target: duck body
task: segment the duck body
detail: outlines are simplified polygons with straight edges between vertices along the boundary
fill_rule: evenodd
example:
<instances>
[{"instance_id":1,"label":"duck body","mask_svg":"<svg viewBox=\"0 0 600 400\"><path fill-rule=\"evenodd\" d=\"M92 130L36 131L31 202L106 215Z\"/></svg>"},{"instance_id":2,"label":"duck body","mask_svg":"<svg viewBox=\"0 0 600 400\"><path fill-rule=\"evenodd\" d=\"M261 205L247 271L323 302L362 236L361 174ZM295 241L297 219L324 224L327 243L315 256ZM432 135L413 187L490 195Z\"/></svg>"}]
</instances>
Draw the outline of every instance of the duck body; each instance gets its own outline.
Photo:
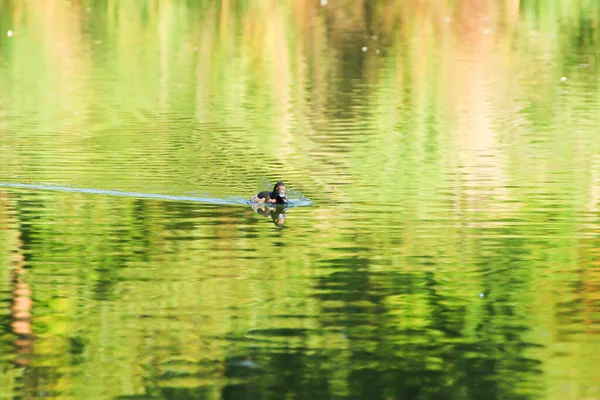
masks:
<instances>
[{"instance_id":1,"label":"duck body","mask_svg":"<svg viewBox=\"0 0 600 400\"><path fill-rule=\"evenodd\" d=\"M272 192L267 191L263 191L252 197L251 202L254 204L284 204L288 203L287 198L285 191L285 184L282 182L277 182L274 187Z\"/></svg>"}]
</instances>

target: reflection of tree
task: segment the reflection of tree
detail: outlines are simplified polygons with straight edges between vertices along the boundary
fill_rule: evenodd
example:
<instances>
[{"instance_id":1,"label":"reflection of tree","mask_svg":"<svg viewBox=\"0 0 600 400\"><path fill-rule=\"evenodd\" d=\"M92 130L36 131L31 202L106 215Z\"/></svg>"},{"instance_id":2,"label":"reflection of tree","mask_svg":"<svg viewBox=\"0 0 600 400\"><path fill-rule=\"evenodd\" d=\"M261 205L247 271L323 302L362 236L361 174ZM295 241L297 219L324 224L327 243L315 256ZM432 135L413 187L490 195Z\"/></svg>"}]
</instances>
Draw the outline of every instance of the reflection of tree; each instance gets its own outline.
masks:
<instances>
[{"instance_id":1,"label":"reflection of tree","mask_svg":"<svg viewBox=\"0 0 600 400\"><path fill-rule=\"evenodd\" d=\"M9 227L12 235L11 245L11 294L10 331L16 338L13 343L15 355L11 358L15 365L24 368L21 377L21 381L24 385L23 389L26 394L31 387L36 385L35 370L32 364L34 337L34 330L32 326L32 314L33 308L32 291L27 278L27 257L24 250L28 247L29 237L26 218L22 217L26 212L14 212L11 206L15 200L4 193L0 193L2 205L0 216L11 216L9 220L0 222L0 226L5 225ZM12 212L6 212L9 208Z\"/></svg>"},{"instance_id":2,"label":"reflection of tree","mask_svg":"<svg viewBox=\"0 0 600 400\"><path fill-rule=\"evenodd\" d=\"M19 338L15 341L15 346L17 350L17 356L14 361L18 365L30 365L29 355L31 355L33 342L33 334L31 322L31 315L33 304L31 297L31 290L26 278L25 259L24 255L19 250L21 246L20 240L16 237L17 249L13 254L13 267L11 271L12 277L12 298L11 313L13 321L11 325L13 333Z\"/></svg>"},{"instance_id":3,"label":"reflection of tree","mask_svg":"<svg viewBox=\"0 0 600 400\"><path fill-rule=\"evenodd\" d=\"M337 301L336 307L324 307L323 322L326 326L341 328L346 334L350 355L347 363L349 387L353 397L374 399L395 398L492 398L530 398L522 389L538 372L538 362L527 357L525 353L531 345L524 339L527 329L517 307L519 303L510 297L511 287L494 283L499 292L482 300L482 306L478 313L468 313L465 302L458 297L459 293L446 292L434 272L392 273L374 273L369 271L369 260L349 256L330 261L330 266L340 271L321 279L318 288L321 293L318 297L324 302ZM402 302L394 308L385 298L401 298ZM499 261L487 258L486 267ZM467 327L477 326L471 333Z\"/></svg>"},{"instance_id":4,"label":"reflection of tree","mask_svg":"<svg viewBox=\"0 0 600 400\"><path fill-rule=\"evenodd\" d=\"M14 342L15 352L13 363L21 368L18 383L14 390L26 398L37 397L41 394L45 396L53 396L59 392L58 388L65 377L64 371L70 366L81 363L79 357L85 349L85 343L71 331L61 332L67 310L69 303L59 296L47 298L43 285L35 284L35 278L44 273L44 266L57 255L53 246L64 246L64 243L54 242L52 236L46 231L44 222L55 216L39 212L46 209L46 202L34 193L29 193L25 196L11 196L6 203L11 211L3 214L10 217L9 230L13 237L11 252L12 265L11 272L11 332L18 337ZM32 318L33 308L33 289L36 294L36 317ZM52 312L57 314L53 319Z\"/></svg>"},{"instance_id":5,"label":"reflection of tree","mask_svg":"<svg viewBox=\"0 0 600 400\"><path fill-rule=\"evenodd\" d=\"M524 312L520 307L519 288L527 284L527 271L516 269L507 272L505 267L520 264L531 256L520 239L509 239L502 245L482 239L479 244L486 255L479 264L483 297L451 290L438 271L444 271L434 257L413 257L391 270L374 269L372 261L359 251L327 259L320 266L330 272L317 279L316 295L322 311L318 316L304 315L307 320L316 318L323 328L276 328L252 329L241 336L232 336L227 339L231 345L222 363L223 373L217 368L198 368L204 361L170 362L160 359L146 392L169 398L196 399L208 398L210 391L188 389L177 381L222 373L225 383L220 392L223 398L283 398L289 396L306 399L339 397L373 399L402 398L536 398L539 388L531 382L537 382L538 362L525 354L532 345L525 338L528 333ZM520 234L514 231L501 231L501 235L510 237ZM319 337L329 338L318 347L314 340ZM511 250L509 254L494 253L495 248ZM302 315L289 315L291 319L301 319Z\"/></svg>"},{"instance_id":6,"label":"reflection of tree","mask_svg":"<svg viewBox=\"0 0 600 400\"><path fill-rule=\"evenodd\" d=\"M560 2L524 2L519 16L519 2L381 1L331 1L323 8L318 1L289 1L157 2L140 6L133 2L94 2L89 14L85 2L5 2L1 18L16 28L17 38L0 37L7 67L0 73L3 114L2 165L27 166L26 179L53 181L61 164L73 181L109 188L117 181L126 188L178 179L172 186L192 191L205 180L223 194L250 172L277 165L338 207L319 207L301 230L278 239L280 265L290 263L294 274L269 264L275 252L248 210L170 203L27 194L10 211L11 263L11 312L0 316L5 341L19 346L15 361L24 366L27 391L87 380L80 376L102 376L101 385L116 394L122 386L109 378L126 373L132 383L142 376L151 397L204 397L206 388L234 398L235 394L359 397L527 397L517 392L537 371L536 361L526 357L528 325L521 295L531 292L534 259L521 240L473 239L483 256L469 261L480 269L475 279L485 297L448 285L446 273L464 260L447 225L434 234L447 242L415 244L457 252L448 267L432 256L393 261L403 250L397 243L412 236L394 229L408 219L413 204L423 216L442 208L431 220L443 220L455 211L447 206L468 189L467 207L492 214L504 206L512 212L527 203L533 212L558 200L576 204L581 188L597 188L597 179L584 173L554 182L565 171L597 171L597 148L595 84L582 88L548 84L557 72L575 67L581 82L595 82L598 63L591 62L598 45L594 2L566 7ZM543 278L545 286L569 295L554 302L560 338L572 338L571 327L584 322L588 341L597 332L598 272L596 253L591 266L583 262L572 287ZM318 312L290 315L285 323L319 322L325 329L283 330L270 317L271 307L260 308L268 297L278 306L310 299ZM353 205L392 199L403 207L403 215L364 218L367 211ZM369 238L363 251L340 255L340 230L363 230ZM312 268L317 257L327 269L316 284L318 295L305 288L297 272ZM535 235L546 217L527 213L529 231L481 230L496 237ZM234 324L245 333L253 323L268 325L236 347L228 334ZM251 298L259 299L247 315L238 309ZM449 181L455 192L439 197L438 188ZM30 320L32 287L35 291L36 325ZM27 357L35 331L37 359ZM153 355L152 368L139 370L148 353ZM552 247L551 242L527 242L538 250ZM575 264L572 253L555 270ZM461 227L479 222L459 215ZM531 198L548 195L546 204L533 204ZM557 238L558 247L569 248L573 241ZM573 236L569 227L557 227L563 237ZM456 147L464 149L463 163L456 160ZM68 375L76 363L86 373ZM553 119L552 114L571 116L565 121ZM16 332L26 340L12 342ZM556 216L572 222L575 215ZM458 187L464 178L470 187Z\"/></svg>"}]
</instances>

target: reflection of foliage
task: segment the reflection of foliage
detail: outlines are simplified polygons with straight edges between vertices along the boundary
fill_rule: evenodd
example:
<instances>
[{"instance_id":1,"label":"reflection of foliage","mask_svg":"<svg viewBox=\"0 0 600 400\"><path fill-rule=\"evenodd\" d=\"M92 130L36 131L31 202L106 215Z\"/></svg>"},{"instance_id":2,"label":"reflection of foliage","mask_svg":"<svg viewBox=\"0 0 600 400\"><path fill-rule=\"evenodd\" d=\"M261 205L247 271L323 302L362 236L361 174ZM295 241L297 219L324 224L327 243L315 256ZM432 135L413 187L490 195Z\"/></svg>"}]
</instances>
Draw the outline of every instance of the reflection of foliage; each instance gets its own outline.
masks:
<instances>
[{"instance_id":1,"label":"reflection of foliage","mask_svg":"<svg viewBox=\"0 0 600 400\"><path fill-rule=\"evenodd\" d=\"M240 1L206 2L161 2L159 6L84 1L55 5L53 22L27 4L3 2L28 19L9 21L5 11L2 24L18 32L12 39L0 35L0 39L27 49L29 57L9 57L9 68L0 73L0 83L12 90L0 92L0 100L13 116L26 116L35 129L22 125L24 118L7 119L9 138L2 157L30 167L20 178L53 181L53 161L60 154L63 166L80 186L111 187L118 181L122 188L139 189L141 181L151 190L157 176L169 175L180 191L198 190L208 176L216 177L223 164L202 161L228 159L233 180L244 181L245 171L260 169L268 159L302 178L295 184L314 189L317 197L329 182L327 176L336 175L340 181L349 171L358 181L345 188L343 193L361 197L363 182L378 182L384 177L398 181L409 178L405 172L430 158L441 164L428 166L449 173L455 173L449 140L473 140L450 132L457 128L449 121L431 120L432 115L456 118L452 103L469 103L449 80L467 80L469 76L447 76L460 67L455 61L456 52L477 57L472 42L480 40L482 25L469 26L470 12L480 12L488 28L501 34L489 53L471 61L483 66L492 54L501 53L507 61L517 55L509 78L504 64L488 71L518 96L533 97L578 64L590 65L572 73L595 75L596 66L587 58L596 54L594 20L587 17L599 13L593 1L566 6L561 2L521 2L520 11L503 4L469 11L452 1L432 2L374 1L357 8L353 2L338 2L322 8L315 2L275 1L260 3ZM557 106L573 109L586 105L584 99L561 100L553 90L534 103L540 112L530 114L547 122ZM514 109L500 107L492 123L503 124L507 118L514 119ZM23 140L30 141L32 153L10 152ZM208 190L223 192L229 183L216 178ZM371 50L381 50L381 56L360 51L363 41ZM489 96L502 103L504 87ZM49 146L56 150L53 158L38 150ZM237 194L245 193L256 187L243 183ZM344 135L344 144L335 138L340 129ZM52 145L59 131L61 146ZM41 29L53 31L53 35L43 36ZM455 23L443 25L445 15ZM448 36L464 47L455 48ZM328 195L341 198L339 189ZM516 15L526 24L515 23Z\"/></svg>"},{"instance_id":2,"label":"reflection of foliage","mask_svg":"<svg viewBox=\"0 0 600 400\"><path fill-rule=\"evenodd\" d=\"M247 177L258 170L269 180L284 172L321 207L290 211L291 228L280 234L265 232L250 209L57 193L14 192L0 201L0 260L6 304L10 253L22 252L30 273L34 302L35 355L31 369L17 370L3 358L0 397L19 397L9 388L26 387L27 398L46 393L75 398L194 398L254 396L268 398L536 398L545 384L558 386L566 369L549 346L556 304L559 322L579 327L581 298L588 299L587 322L592 333L559 331L562 338L580 334L590 354L598 345L593 333L596 272L586 265L596 261L595 242L577 238L581 212L597 202L598 144L597 85L585 83L596 75L598 7L594 2L524 1L495 3L483 9L453 1L337 1L321 8L318 1L49 2L45 4L0 0L0 127L2 131L0 180L67 183L77 186L156 192L206 192L216 196L247 195L257 188ZM11 354L10 317L1 315L0 354ZM587 357L574 351L567 357L579 372ZM19 232L22 246L7 246L6 232ZM569 75L568 83L558 87L562 75ZM570 249L586 248L584 257Z\"/></svg>"},{"instance_id":3,"label":"reflection of foliage","mask_svg":"<svg viewBox=\"0 0 600 400\"><path fill-rule=\"evenodd\" d=\"M336 269L344 268L345 272L331 275L324 282L324 301L338 301L340 305L330 310L332 318L344 317L346 321L336 321L335 325L342 325L350 344L349 364L355 369L349 377L351 396L355 398L452 398L464 396L468 398L518 398L524 383L537 380L537 362L527 357L524 353L530 345L523 339L527 329L522 325L513 330L507 326L515 317L510 309L502 306L496 299L492 309L484 307L473 316L466 312L467 300L452 293L443 294L444 285L439 283L432 272L418 272L411 274L390 273L382 276L368 272L368 265L352 257L345 261L338 259L335 263ZM478 328L469 333L467 328L476 314ZM505 315L497 315L497 308Z\"/></svg>"}]
</instances>

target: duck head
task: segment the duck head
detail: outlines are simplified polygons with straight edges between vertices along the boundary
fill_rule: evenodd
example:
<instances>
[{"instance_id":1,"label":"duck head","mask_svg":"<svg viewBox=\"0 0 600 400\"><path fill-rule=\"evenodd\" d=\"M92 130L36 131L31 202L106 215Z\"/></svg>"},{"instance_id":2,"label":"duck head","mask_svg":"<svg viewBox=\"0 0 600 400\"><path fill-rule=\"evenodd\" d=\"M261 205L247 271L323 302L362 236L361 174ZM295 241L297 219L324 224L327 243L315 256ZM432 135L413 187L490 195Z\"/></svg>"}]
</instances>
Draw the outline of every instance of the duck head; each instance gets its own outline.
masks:
<instances>
[{"instance_id":1,"label":"duck head","mask_svg":"<svg viewBox=\"0 0 600 400\"><path fill-rule=\"evenodd\" d=\"M274 187L272 194L271 193L271 198L274 198L278 204L283 204L288 203L286 192L285 184L282 182L277 182Z\"/></svg>"}]
</instances>

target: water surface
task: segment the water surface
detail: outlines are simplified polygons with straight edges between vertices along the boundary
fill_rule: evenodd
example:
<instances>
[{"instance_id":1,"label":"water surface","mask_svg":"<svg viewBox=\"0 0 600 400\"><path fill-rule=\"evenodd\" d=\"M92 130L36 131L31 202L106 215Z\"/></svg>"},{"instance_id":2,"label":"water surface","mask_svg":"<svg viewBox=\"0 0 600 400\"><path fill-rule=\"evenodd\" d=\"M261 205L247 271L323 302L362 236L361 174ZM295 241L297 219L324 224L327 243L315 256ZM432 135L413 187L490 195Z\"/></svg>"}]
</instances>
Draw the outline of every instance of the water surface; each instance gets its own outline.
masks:
<instances>
[{"instance_id":1,"label":"water surface","mask_svg":"<svg viewBox=\"0 0 600 400\"><path fill-rule=\"evenodd\" d=\"M311 1L166 1L154 3L78 1L37 3L0 0L0 299L0 398L124 399L600 399L600 187L600 162L597 6L591 2ZM246 204L247 198L283 179L296 207L260 210Z\"/></svg>"}]
</instances>

